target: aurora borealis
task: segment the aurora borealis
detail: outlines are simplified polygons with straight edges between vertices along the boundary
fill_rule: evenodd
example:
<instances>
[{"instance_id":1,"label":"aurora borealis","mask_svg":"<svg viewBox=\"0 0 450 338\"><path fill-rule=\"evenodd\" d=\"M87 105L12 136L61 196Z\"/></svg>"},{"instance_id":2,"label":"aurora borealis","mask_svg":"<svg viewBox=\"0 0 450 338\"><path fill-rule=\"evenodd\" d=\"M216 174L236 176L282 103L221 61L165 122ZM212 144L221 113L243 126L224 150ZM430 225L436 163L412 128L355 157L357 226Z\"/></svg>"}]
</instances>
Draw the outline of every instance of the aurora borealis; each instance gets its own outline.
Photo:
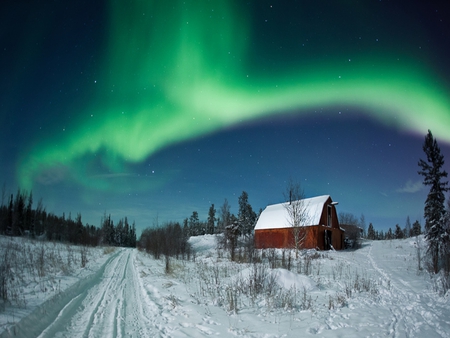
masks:
<instances>
[{"instance_id":1,"label":"aurora borealis","mask_svg":"<svg viewBox=\"0 0 450 338\"><path fill-rule=\"evenodd\" d=\"M29 189L57 212L81 212L85 220L96 224L104 212L136 219L138 227L150 226L156 220L180 220L195 210L202 216L212 202L218 207L227 197L235 213L239 193L245 189L255 210L281 199L285 181L291 177L302 182L306 195L330 194L340 202L339 210L363 215L378 228L400 226L409 214L413 219L421 217L424 196L417 174L417 161L422 156L421 141L429 128L437 138L447 159L450 155L450 70L448 65L450 31L446 9L437 4L343 1L287 1L279 4L266 1L245 3L238 1L110 1L96 6L83 2L66 7L47 2L41 5L3 4L1 98L3 141L1 149L4 165L1 173L9 189Z\"/></svg>"}]
</instances>

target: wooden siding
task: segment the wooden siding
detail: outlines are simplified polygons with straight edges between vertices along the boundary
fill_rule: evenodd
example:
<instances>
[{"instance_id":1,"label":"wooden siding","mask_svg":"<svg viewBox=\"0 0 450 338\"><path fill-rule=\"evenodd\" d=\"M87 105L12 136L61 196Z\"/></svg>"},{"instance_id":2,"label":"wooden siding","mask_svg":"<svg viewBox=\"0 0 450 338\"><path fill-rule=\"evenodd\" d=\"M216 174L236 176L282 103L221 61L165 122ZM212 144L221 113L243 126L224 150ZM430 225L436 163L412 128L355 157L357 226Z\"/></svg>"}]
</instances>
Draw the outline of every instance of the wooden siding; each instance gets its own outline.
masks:
<instances>
[{"instance_id":1,"label":"wooden siding","mask_svg":"<svg viewBox=\"0 0 450 338\"><path fill-rule=\"evenodd\" d=\"M306 237L302 245L302 249L315 249L324 250L328 249L325 242L325 231L331 232L331 244L335 250L341 250L343 247L343 239L344 235L342 230L323 226L309 226L304 228L306 232ZM281 229L268 229L255 231L255 247L259 249L272 248L295 248L292 228L283 228Z\"/></svg>"}]
</instances>

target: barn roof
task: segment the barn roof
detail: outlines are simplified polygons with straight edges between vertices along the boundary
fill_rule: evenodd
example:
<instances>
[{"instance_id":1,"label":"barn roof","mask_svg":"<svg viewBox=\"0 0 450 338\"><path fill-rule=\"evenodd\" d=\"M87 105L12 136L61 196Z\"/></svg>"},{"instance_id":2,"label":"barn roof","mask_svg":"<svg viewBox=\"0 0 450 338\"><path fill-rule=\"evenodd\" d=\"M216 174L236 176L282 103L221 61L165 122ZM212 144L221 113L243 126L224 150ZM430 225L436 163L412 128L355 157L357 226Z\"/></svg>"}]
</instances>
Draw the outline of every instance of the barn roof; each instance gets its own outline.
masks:
<instances>
[{"instance_id":1,"label":"barn roof","mask_svg":"<svg viewBox=\"0 0 450 338\"><path fill-rule=\"evenodd\" d=\"M292 227L289 221L289 216L286 207L290 202L268 205L263 211L260 216L255 227L255 230ZM312 225L318 225L320 221L321 216L324 205L330 197L329 194L301 200L306 209L307 226Z\"/></svg>"}]
</instances>

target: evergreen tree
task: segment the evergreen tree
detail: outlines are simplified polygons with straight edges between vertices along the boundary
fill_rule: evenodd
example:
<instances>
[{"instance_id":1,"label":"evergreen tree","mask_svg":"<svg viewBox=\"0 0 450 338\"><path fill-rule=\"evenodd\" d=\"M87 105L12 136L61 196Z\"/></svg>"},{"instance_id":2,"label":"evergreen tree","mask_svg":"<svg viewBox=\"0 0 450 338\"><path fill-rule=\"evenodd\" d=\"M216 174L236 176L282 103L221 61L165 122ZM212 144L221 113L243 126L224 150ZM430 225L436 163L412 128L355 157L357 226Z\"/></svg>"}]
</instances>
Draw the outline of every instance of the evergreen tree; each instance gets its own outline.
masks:
<instances>
[{"instance_id":1,"label":"evergreen tree","mask_svg":"<svg viewBox=\"0 0 450 338\"><path fill-rule=\"evenodd\" d=\"M83 231L84 226L83 226L81 213L77 213L76 219L74 223L75 228L74 235L73 243L78 244L84 244L86 243L82 243L82 239Z\"/></svg>"},{"instance_id":2,"label":"evergreen tree","mask_svg":"<svg viewBox=\"0 0 450 338\"><path fill-rule=\"evenodd\" d=\"M136 246L137 237L136 236L136 226L134 221L133 221L130 232L130 236L129 237L130 239L129 246L135 248Z\"/></svg>"},{"instance_id":3,"label":"evergreen tree","mask_svg":"<svg viewBox=\"0 0 450 338\"><path fill-rule=\"evenodd\" d=\"M250 234L253 230L256 220L256 215L248 201L248 192L243 191L241 195L238 200L239 208L238 216L239 224L241 228L241 233L246 236Z\"/></svg>"},{"instance_id":4,"label":"evergreen tree","mask_svg":"<svg viewBox=\"0 0 450 338\"><path fill-rule=\"evenodd\" d=\"M16 197L14 203L13 218L12 231L12 235L15 236L20 236L24 234L24 230L25 210L25 199L23 194L19 189L16 195Z\"/></svg>"},{"instance_id":5,"label":"evergreen tree","mask_svg":"<svg viewBox=\"0 0 450 338\"><path fill-rule=\"evenodd\" d=\"M185 218L183 221L183 232L184 236L188 237L188 239L191 235L191 232L188 225L188 218Z\"/></svg>"},{"instance_id":6,"label":"evergreen tree","mask_svg":"<svg viewBox=\"0 0 450 338\"><path fill-rule=\"evenodd\" d=\"M376 236L374 228L372 224L373 223L370 223L368 228L367 237L367 238L371 240L375 240L376 238Z\"/></svg>"},{"instance_id":7,"label":"evergreen tree","mask_svg":"<svg viewBox=\"0 0 450 338\"><path fill-rule=\"evenodd\" d=\"M215 230L215 223L216 219L215 215L216 211L214 207L214 204L211 204L210 208L209 208L207 224L207 234L214 234Z\"/></svg>"},{"instance_id":8,"label":"evergreen tree","mask_svg":"<svg viewBox=\"0 0 450 338\"><path fill-rule=\"evenodd\" d=\"M32 193L31 191L29 195L28 194L27 204L25 212L25 230L29 231L30 235L34 238L34 230L33 211L32 206L33 202Z\"/></svg>"},{"instance_id":9,"label":"evergreen tree","mask_svg":"<svg viewBox=\"0 0 450 338\"><path fill-rule=\"evenodd\" d=\"M193 212L189 219L189 224L190 232L192 236L196 236L201 235L200 223L198 213L197 211L193 211Z\"/></svg>"},{"instance_id":10,"label":"evergreen tree","mask_svg":"<svg viewBox=\"0 0 450 338\"><path fill-rule=\"evenodd\" d=\"M388 231L385 236L385 239L390 240L393 238L392 230L393 229L389 228Z\"/></svg>"},{"instance_id":11,"label":"evergreen tree","mask_svg":"<svg viewBox=\"0 0 450 338\"><path fill-rule=\"evenodd\" d=\"M440 149L430 130L429 130L423 145L423 149L427 157L427 161L420 159L418 165L422 168L418 173L424 177L423 185L430 186L430 191L425 202L424 210L425 226L425 234L428 245L428 252L431 256L433 267L435 273L439 272L439 261L440 255L443 255L443 238L449 236L446 233L444 224L445 216L445 197L444 193L449 190L448 185L448 181L443 180L448 175L446 171L442 169L444 162L444 158L440 151Z\"/></svg>"},{"instance_id":12,"label":"evergreen tree","mask_svg":"<svg viewBox=\"0 0 450 338\"><path fill-rule=\"evenodd\" d=\"M124 224L122 219L120 219L116 226L115 231L115 236L114 241L116 246L124 246L125 244L125 240L126 236L124 233L124 228L125 230Z\"/></svg>"},{"instance_id":13,"label":"evergreen tree","mask_svg":"<svg viewBox=\"0 0 450 338\"><path fill-rule=\"evenodd\" d=\"M412 231L411 229L412 235L413 236L417 236L421 235L422 231L421 230L421 226L418 220L416 220L413 224Z\"/></svg>"},{"instance_id":14,"label":"evergreen tree","mask_svg":"<svg viewBox=\"0 0 450 338\"><path fill-rule=\"evenodd\" d=\"M13 194L11 194L9 202L8 210L7 215L6 230L6 234L11 235L13 235L13 216L14 212L13 201Z\"/></svg>"},{"instance_id":15,"label":"evergreen tree","mask_svg":"<svg viewBox=\"0 0 450 338\"><path fill-rule=\"evenodd\" d=\"M106 212L103 218L101 231L102 233L103 244L108 245L114 245L115 234L114 231L114 225L112 220L111 219L111 215L106 216Z\"/></svg>"},{"instance_id":16,"label":"evergreen tree","mask_svg":"<svg viewBox=\"0 0 450 338\"><path fill-rule=\"evenodd\" d=\"M127 217L125 217L124 220L124 235L125 237L124 242L124 246L128 247L132 247L132 244L131 231L130 227L128 223Z\"/></svg>"},{"instance_id":17,"label":"evergreen tree","mask_svg":"<svg viewBox=\"0 0 450 338\"><path fill-rule=\"evenodd\" d=\"M403 230L401 228L397 223L396 225L394 237L397 239L402 239L404 236Z\"/></svg>"}]
</instances>

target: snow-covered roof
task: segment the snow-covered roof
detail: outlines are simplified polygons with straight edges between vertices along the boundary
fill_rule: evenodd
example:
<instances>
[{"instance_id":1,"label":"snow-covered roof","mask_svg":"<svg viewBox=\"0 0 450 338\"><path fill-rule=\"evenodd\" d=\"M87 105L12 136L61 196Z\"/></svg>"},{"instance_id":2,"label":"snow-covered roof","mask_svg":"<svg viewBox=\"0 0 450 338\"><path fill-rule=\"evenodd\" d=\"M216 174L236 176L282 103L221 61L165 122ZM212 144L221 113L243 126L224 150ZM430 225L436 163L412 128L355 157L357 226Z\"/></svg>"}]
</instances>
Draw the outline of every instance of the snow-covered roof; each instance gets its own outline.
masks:
<instances>
[{"instance_id":1,"label":"snow-covered roof","mask_svg":"<svg viewBox=\"0 0 450 338\"><path fill-rule=\"evenodd\" d=\"M290 202L268 205L263 211L260 216L255 227L255 230L267 229L284 228L291 227L290 218L286 207ZM307 222L306 226L319 224L324 205L330 197L329 194L305 199L304 198L301 202L305 208L305 218Z\"/></svg>"}]
</instances>

